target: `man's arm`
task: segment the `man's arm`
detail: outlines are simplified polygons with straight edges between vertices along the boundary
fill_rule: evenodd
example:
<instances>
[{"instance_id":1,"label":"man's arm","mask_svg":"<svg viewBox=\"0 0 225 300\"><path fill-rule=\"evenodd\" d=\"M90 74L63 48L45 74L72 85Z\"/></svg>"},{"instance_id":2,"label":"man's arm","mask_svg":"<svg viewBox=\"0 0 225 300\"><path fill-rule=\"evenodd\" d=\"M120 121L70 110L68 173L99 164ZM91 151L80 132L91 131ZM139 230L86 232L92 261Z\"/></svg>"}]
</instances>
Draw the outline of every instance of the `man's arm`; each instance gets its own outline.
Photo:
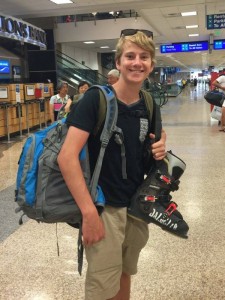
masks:
<instances>
[{"instance_id":1,"label":"man's arm","mask_svg":"<svg viewBox=\"0 0 225 300\"><path fill-rule=\"evenodd\" d=\"M87 141L89 136L89 133L72 126L70 126L65 141L58 157L58 163L63 176L66 183L72 195L81 211L83 219L82 223L82 227L83 241L84 245L88 246L99 241L104 238L104 229L103 224L91 197L86 184L80 164L79 158L79 154L81 150Z\"/></svg>"}]
</instances>

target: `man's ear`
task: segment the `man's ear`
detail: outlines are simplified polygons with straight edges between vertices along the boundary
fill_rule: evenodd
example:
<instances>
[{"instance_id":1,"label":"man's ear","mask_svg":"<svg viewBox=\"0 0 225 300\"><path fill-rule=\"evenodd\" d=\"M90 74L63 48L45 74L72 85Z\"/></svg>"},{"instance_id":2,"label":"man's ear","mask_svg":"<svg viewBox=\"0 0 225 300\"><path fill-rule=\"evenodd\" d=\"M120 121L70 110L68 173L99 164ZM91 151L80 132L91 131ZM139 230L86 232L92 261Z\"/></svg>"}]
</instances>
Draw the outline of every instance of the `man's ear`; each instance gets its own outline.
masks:
<instances>
[{"instance_id":1,"label":"man's ear","mask_svg":"<svg viewBox=\"0 0 225 300\"><path fill-rule=\"evenodd\" d=\"M116 63L116 67L120 72L120 60L118 58L115 62Z\"/></svg>"},{"instance_id":2,"label":"man's ear","mask_svg":"<svg viewBox=\"0 0 225 300\"><path fill-rule=\"evenodd\" d=\"M152 61L150 69L150 74L152 72L155 66L155 62L154 64Z\"/></svg>"}]
</instances>

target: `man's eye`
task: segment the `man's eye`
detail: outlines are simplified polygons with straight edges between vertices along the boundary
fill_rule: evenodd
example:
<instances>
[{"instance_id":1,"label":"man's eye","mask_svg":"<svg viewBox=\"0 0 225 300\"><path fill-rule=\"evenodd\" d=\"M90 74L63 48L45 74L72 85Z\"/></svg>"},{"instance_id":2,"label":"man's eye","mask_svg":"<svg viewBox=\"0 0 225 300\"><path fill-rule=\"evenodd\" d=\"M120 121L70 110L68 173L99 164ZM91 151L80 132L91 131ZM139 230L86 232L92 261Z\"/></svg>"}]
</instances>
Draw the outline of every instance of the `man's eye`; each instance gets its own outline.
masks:
<instances>
[{"instance_id":1,"label":"man's eye","mask_svg":"<svg viewBox=\"0 0 225 300\"><path fill-rule=\"evenodd\" d=\"M129 54L125 56L129 59L133 59L133 55Z\"/></svg>"},{"instance_id":2,"label":"man's eye","mask_svg":"<svg viewBox=\"0 0 225 300\"><path fill-rule=\"evenodd\" d=\"M145 55L141 57L143 60L148 60L149 58L149 56L147 55Z\"/></svg>"}]
</instances>

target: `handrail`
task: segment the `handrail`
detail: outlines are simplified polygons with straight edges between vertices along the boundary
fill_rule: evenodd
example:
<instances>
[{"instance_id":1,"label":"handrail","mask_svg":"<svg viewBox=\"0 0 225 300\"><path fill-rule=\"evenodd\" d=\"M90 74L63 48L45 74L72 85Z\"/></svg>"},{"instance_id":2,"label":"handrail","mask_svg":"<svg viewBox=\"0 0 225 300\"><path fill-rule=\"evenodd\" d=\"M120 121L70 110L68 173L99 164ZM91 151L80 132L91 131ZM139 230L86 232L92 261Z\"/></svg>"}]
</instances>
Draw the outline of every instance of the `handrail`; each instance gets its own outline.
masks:
<instances>
[{"instance_id":1,"label":"handrail","mask_svg":"<svg viewBox=\"0 0 225 300\"><path fill-rule=\"evenodd\" d=\"M75 85L76 87L79 83L79 82L84 80L89 82L91 84L106 84L108 80L104 77L105 78L99 78L99 73L93 70L89 70L77 68L76 64L71 64L71 62L68 62L64 60L57 60L57 73L61 75L61 77L66 77L67 75L66 81L72 81L74 86Z\"/></svg>"},{"instance_id":2,"label":"handrail","mask_svg":"<svg viewBox=\"0 0 225 300\"><path fill-rule=\"evenodd\" d=\"M77 65L82 69L84 69L92 71L94 70L89 67L81 63L75 59L62 52L58 50L56 50L56 54L58 57L59 58L66 60L67 62L73 64L73 65ZM107 79L107 77L100 73L96 71L95 71L97 76L102 78L106 81Z\"/></svg>"}]
</instances>

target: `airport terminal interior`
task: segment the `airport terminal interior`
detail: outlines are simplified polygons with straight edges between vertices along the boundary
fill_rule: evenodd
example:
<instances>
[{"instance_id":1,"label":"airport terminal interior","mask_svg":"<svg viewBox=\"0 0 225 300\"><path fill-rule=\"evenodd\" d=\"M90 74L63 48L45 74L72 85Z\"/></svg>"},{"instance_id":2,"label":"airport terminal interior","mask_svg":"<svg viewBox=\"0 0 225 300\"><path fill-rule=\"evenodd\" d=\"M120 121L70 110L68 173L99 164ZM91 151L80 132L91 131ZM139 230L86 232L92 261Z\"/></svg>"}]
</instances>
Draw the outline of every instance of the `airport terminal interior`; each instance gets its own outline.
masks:
<instances>
[{"instance_id":1,"label":"airport terminal interior","mask_svg":"<svg viewBox=\"0 0 225 300\"><path fill-rule=\"evenodd\" d=\"M182 177L179 190L173 193L173 199L178 205L178 209L182 214L189 226L188 239L183 239L164 231L154 224L149 224L150 236L147 245L141 253L138 274L132 278L131 300L165 300L210 300L225 299L225 255L224 208L225 191L223 185L225 169L224 158L224 143L225 133L219 131L218 121L210 118L210 105L204 100L205 84L198 84L196 90L191 86L186 86L182 92L176 97L169 97L168 101L161 109L163 125L167 133L167 149L171 150L185 162L187 167ZM84 286L86 263L84 264L83 275L79 276L77 269L77 230L65 224L58 224L58 239L60 255L57 255L56 225L52 224L39 224L35 221L29 220L22 225L18 226L19 216L13 212L17 206L14 202L14 193L18 159L24 142L24 138L13 138L10 144L0 142L1 185L0 200L0 241L0 263L1 267L0 278L1 289L0 294L0 300L80 300L84 299Z\"/></svg>"},{"instance_id":2,"label":"airport terminal interior","mask_svg":"<svg viewBox=\"0 0 225 300\"><path fill-rule=\"evenodd\" d=\"M77 15L69 4L64 4L61 9L51 1L43 0L39 2L31 0L6 0L0 7L0 300L84 300L85 275L87 264L85 258L81 277L78 272L77 251L78 230L64 223L52 224L39 223L24 216L23 224L19 224L21 213L14 213L18 206L15 202L15 192L18 163L23 146L28 136L49 126L50 122L49 99L57 91L56 87L58 83L66 81L69 86L69 95L76 95L80 81L85 80L92 84L107 84L107 73L115 67L113 49L122 29L127 28L140 28L153 31L157 63L151 75L143 86L153 97L160 107L163 127L167 135L167 151L171 151L186 163L186 168L180 179L179 189L171 193L172 197L189 228L186 239L170 233L153 223L149 224L149 239L140 256L137 275L132 276L131 300L225 300L225 239L224 220L225 190L224 185L225 163L225 132L220 130L220 114L212 116L213 106L205 100L204 95L213 88L212 81L225 72L225 1L208 0L160 1L127 1L98 0L94 1L71 1L72 5L77 5ZM185 18L180 13L197 11L195 15ZM189 47L189 51L181 51L182 46ZM188 33L200 34L191 38ZM85 41L93 42L85 45Z\"/></svg>"}]
</instances>

